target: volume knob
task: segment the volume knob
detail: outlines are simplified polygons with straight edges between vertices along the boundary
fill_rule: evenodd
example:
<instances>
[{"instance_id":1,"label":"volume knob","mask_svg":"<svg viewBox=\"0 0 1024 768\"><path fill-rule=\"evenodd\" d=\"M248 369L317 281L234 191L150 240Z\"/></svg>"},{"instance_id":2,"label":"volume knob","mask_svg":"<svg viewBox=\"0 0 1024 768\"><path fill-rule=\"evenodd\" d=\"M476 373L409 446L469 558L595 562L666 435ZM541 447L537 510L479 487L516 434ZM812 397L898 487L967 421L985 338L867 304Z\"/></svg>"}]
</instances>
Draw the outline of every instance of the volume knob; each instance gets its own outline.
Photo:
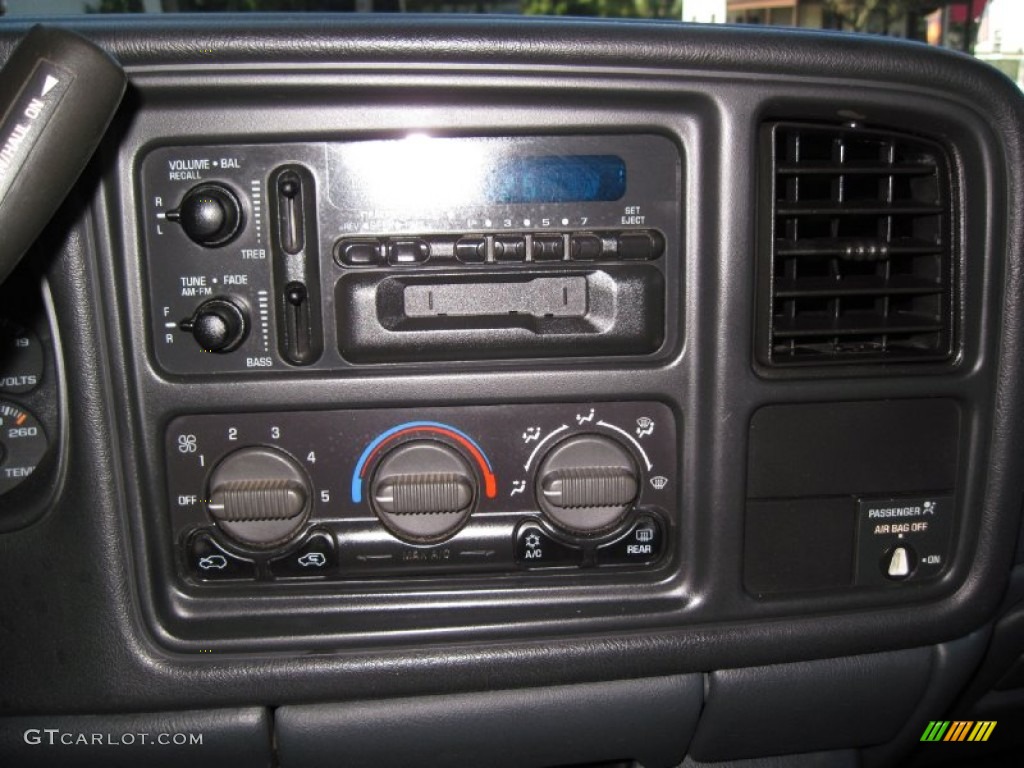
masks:
<instances>
[{"instance_id":1,"label":"volume knob","mask_svg":"<svg viewBox=\"0 0 1024 768\"><path fill-rule=\"evenodd\" d=\"M242 228L242 209L238 198L231 189L221 184L207 183L191 188L184 196L178 209L168 212L166 216L168 220L178 222L187 236L194 242L205 247L218 247L226 244L235 238Z\"/></svg>"}]
</instances>

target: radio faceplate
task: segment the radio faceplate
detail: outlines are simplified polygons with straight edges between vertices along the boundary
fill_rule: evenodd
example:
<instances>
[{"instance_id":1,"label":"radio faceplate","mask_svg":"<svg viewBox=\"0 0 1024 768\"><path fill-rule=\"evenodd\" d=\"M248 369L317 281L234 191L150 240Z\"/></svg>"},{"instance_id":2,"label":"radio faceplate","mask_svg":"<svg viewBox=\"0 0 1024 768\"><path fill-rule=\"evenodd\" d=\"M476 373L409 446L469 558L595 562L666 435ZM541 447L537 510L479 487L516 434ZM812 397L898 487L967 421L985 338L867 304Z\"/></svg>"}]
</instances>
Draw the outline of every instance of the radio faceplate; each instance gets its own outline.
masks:
<instances>
[{"instance_id":1,"label":"radio faceplate","mask_svg":"<svg viewBox=\"0 0 1024 768\"><path fill-rule=\"evenodd\" d=\"M166 440L169 504L180 569L187 580L199 583L351 580L453 573L521 573L525 576L656 568L670 560L680 518L676 424L670 408L658 403L634 402L183 416L170 423Z\"/></svg>"},{"instance_id":2,"label":"radio faceplate","mask_svg":"<svg viewBox=\"0 0 1024 768\"><path fill-rule=\"evenodd\" d=\"M160 367L178 374L314 369L339 371L387 363L619 356L629 359L651 359L671 353L679 336L678 319L664 308L678 304L681 287L682 158L676 143L655 135L437 138L416 135L398 139L316 143L158 148L146 155L139 168L153 351Z\"/></svg>"}]
</instances>

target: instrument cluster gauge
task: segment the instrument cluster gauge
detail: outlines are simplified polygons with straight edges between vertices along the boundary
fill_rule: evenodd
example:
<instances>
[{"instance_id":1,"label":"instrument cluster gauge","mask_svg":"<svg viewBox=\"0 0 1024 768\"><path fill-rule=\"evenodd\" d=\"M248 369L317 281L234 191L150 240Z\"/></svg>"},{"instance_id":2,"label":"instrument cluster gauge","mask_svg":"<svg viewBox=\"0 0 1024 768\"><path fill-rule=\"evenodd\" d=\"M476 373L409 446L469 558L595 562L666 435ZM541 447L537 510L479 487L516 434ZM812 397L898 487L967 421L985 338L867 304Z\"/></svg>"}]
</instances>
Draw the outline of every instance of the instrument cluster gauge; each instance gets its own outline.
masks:
<instances>
[{"instance_id":1,"label":"instrument cluster gauge","mask_svg":"<svg viewBox=\"0 0 1024 768\"><path fill-rule=\"evenodd\" d=\"M45 453L48 445L45 431L36 417L24 408L9 402L0 401L0 495L6 494L22 483L30 476Z\"/></svg>"},{"instance_id":2,"label":"instrument cluster gauge","mask_svg":"<svg viewBox=\"0 0 1024 768\"><path fill-rule=\"evenodd\" d=\"M0 393L23 394L34 389L42 380L44 365L44 352L39 339L34 332L9 319L0 317Z\"/></svg>"}]
</instances>

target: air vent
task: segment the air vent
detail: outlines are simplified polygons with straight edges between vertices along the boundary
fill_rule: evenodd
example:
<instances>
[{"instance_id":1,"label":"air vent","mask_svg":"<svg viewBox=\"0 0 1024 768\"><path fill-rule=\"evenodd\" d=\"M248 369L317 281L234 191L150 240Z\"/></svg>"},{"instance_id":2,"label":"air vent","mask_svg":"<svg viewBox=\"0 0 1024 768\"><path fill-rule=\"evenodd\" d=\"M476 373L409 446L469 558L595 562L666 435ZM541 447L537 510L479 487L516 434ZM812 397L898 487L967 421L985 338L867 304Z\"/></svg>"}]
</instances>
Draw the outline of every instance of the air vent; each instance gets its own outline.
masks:
<instances>
[{"instance_id":1,"label":"air vent","mask_svg":"<svg viewBox=\"0 0 1024 768\"><path fill-rule=\"evenodd\" d=\"M933 143L905 135L847 127L775 123L765 128L765 141L771 148L770 268L762 271L762 287L769 299L761 311L769 322L760 335L758 358L773 366L941 361L952 358L954 338L954 267L950 202L952 195L945 153Z\"/></svg>"}]
</instances>

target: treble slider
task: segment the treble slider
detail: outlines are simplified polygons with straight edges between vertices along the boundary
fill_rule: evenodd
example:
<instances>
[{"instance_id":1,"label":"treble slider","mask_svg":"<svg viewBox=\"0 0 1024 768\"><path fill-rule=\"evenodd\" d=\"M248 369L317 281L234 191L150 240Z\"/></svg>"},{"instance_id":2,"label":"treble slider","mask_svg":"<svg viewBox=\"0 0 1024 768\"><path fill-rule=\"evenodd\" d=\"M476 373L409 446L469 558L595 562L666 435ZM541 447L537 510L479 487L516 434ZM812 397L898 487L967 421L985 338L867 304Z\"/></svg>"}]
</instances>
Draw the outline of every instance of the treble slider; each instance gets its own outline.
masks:
<instances>
[{"instance_id":1,"label":"treble slider","mask_svg":"<svg viewBox=\"0 0 1024 768\"><path fill-rule=\"evenodd\" d=\"M315 181L309 170L299 165L293 164L280 167L271 174L269 187L271 219L271 248L275 285L275 303L278 333L278 347L282 358L294 365L309 365L320 357L323 347L320 301L319 262Z\"/></svg>"}]
</instances>

